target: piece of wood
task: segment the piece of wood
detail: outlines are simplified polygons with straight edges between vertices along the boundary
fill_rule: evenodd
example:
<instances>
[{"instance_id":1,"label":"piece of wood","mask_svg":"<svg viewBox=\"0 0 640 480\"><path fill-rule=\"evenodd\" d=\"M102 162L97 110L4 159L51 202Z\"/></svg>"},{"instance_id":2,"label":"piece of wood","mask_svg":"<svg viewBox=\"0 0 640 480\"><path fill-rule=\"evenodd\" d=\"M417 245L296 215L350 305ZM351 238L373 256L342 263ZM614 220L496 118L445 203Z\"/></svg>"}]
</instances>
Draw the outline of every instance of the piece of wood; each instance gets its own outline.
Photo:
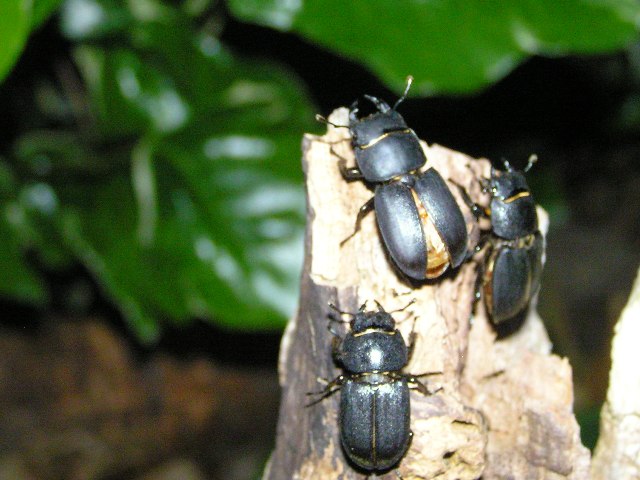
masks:
<instances>
[{"instance_id":1,"label":"piece of wood","mask_svg":"<svg viewBox=\"0 0 640 480\"><path fill-rule=\"evenodd\" d=\"M616 325L612 346L612 362L609 387L606 400L601 412L600 434L594 455L592 470L592 479L597 480L627 480L640 478L640 368L640 350L637 345L640 338L640 271L639 269L629 300Z\"/></svg>"},{"instance_id":2,"label":"piece of wood","mask_svg":"<svg viewBox=\"0 0 640 480\"><path fill-rule=\"evenodd\" d=\"M405 371L409 373L443 372L427 378L431 388L442 388L430 397L411 392L411 427L414 434L410 448L398 467L403 479L471 479L482 478L545 479L587 479L590 454L580 443L577 424L573 416L571 371L567 362L550 354L550 343L541 321L534 311L517 332L497 341L495 331L487 321L481 303L472 317L477 264L472 261L434 281L412 282L397 272L389 261L379 237L373 212L363 220L361 230L343 246L339 244L353 232L357 211L373 194L362 182L345 183L336 164L340 156L355 165L348 129L329 127L325 137L306 135L303 142L303 167L306 177L308 218L299 311L289 324L282 340L279 369L282 396L276 448L264 475L265 480L300 479L343 479L364 478L345 460L338 434L339 392L309 408L306 393L324 388L317 378L334 379L340 372L331 360L331 333L327 330L330 301L345 311L356 311L363 302L377 300L390 312L415 301L408 309L394 315L406 341L413 328L417 334L414 354ZM465 187L474 201L487 206L489 196L482 194L478 179L490 175L490 164L441 147L424 145L429 167L435 167L445 178ZM453 187L467 221L471 250L479 240L480 226ZM329 119L337 125L347 125L347 109L337 109ZM398 479L393 471L381 478ZM546 232L546 215L540 213Z\"/></svg>"}]
</instances>

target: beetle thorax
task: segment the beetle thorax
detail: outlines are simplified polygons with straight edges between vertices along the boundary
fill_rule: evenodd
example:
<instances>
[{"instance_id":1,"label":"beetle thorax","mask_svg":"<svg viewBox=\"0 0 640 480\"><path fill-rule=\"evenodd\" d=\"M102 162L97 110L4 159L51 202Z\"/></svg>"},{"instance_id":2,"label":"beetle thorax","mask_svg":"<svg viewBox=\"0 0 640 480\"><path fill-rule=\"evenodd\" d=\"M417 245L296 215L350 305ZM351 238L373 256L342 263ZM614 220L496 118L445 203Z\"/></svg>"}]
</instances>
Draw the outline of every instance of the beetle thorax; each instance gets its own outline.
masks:
<instances>
[{"instance_id":1,"label":"beetle thorax","mask_svg":"<svg viewBox=\"0 0 640 480\"><path fill-rule=\"evenodd\" d=\"M398 330L389 331L376 328L371 328L361 332L347 335L342 343L341 354L342 363L345 370L352 373L383 372L399 371L405 366L408 360L408 351L402 336Z\"/></svg>"}]
</instances>

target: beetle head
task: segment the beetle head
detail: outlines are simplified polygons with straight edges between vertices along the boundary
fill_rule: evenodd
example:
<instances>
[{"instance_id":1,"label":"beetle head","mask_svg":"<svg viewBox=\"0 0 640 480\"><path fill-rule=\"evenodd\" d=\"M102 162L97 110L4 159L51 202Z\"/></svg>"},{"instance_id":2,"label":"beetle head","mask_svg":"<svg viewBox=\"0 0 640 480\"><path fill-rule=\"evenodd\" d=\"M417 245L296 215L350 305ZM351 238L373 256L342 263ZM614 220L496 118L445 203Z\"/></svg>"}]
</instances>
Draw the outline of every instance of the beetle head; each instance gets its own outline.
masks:
<instances>
[{"instance_id":1,"label":"beetle head","mask_svg":"<svg viewBox=\"0 0 640 480\"><path fill-rule=\"evenodd\" d=\"M395 103L392 108L384 101L374 96L364 95L364 98L370 102L376 108L372 114L360 115L360 104L357 99L350 107L349 120L349 125L356 144L361 145L365 145L388 132L408 128L402 116L397 113L396 109L406 98L409 90L413 81L413 77L408 75L405 89L401 97Z\"/></svg>"},{"instance_id":2,"label":"beetle head","mask_svg":"<svg viewBox=\"0 0 640 480\"><path fill-rule=\"evenodd\" d=\"M516 200L530 196L530 190L523 172L515 169L510 166L508 162L505 162L506 170L497 170L492 167L491 176L491 188L492 196L506 203L510 203Z\"/></svg>"},{"instance_id":3,"label":"beetle head","mask_svg":"<svg viewBox=\"0 0 640 480\"><path fill-rule=\"evenodd\" d=\"M354 138L354 142L358 145L367 145L372 141L392 131L405 129L408 128L406 123L402 116L385 102L375 97L365 95L364 98L370 101L377 109L372 113L361 116L361 105L357 99L350 107L349 118L349 127Z\"/></svg>"},{"instance_id":4,"label":"beetle head","mask_svg":"<svg viewBox=\"0 0 640 480\"><path fill-rule=\"evenodd\" d=\"M395 330L395 322L391 314L382 310L376 311L361 311L357 313L351 322L351 329L352 333L359 333L369 329L382 330L391 332Z\"/></svg>"},{"instance_id":5,"label":"beetle head","mask_svg":"<svg viewBox=\"0 0 640 480\"><path fill-rule=\"evenodd\" d=\"M491 225L493 234L501 238L512 240L526 236L536 231L538 226L535 202L525 179L524 172L512 168L509 163L505 162L505 170L500 171L492 168L491 177L491 193L492 197L490 209L491 213ZM526 170L534 163L530 160L529 164Z\"/></svg>"}]
</instances>

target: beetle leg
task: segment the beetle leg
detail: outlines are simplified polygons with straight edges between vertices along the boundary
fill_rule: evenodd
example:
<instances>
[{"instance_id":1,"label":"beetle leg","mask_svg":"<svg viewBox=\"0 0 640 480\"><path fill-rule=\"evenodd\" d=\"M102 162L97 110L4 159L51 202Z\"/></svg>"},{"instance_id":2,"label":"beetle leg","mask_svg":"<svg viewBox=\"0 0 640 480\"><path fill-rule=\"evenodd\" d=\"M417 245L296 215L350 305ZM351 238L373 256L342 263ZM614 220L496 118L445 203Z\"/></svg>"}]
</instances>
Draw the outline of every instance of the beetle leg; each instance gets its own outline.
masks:
<instances>
[{"instance_id":1,"label":"beetle leg","mask_svg":"<svg viewBox=\"0 0 640 480\"><path fill-rule=\"evenodd\" d=\"M333 335L336 337L340 337L340 334L334 329L333 325L329 323L327 326L327 330Z\"/></svg>"},{"instance_id":2,"label":"beetle leg","mask_svg":"<svg viewBox=\"0 0 640 480\"><path fill-rule=\"evenodd\" d=\"M456 186L464 202L470 210L473 215L478 219L482 217L486 218L490 218L490 212L485 208L476 203L470 198L469 194L465 188L461 185L453 180L449 179L450 182Z\"/></svg>"},{"instance_id":3,"label":"beetle leg","mask_svg":"<svg viewBox=\"0 0 640 480\"><path fill-rule=\"evenodd\" d=\"M359 111L358 104L359 104L358 100L356 100L350 105L349 110L349 120L351 124L356 123L358 120L358 116L357 116Z\"/></svg>"},{"instance_id":4,"label":"beetle leg","mask_svg":"<svg viewBox=\"0 0 640 480\"><path fill-rule=\"evenodd\" d=\"M436 371L432 372L428 372L416 375L410 375L404 376L409 384L409 388L418 390L421 393L425 395L431 395L443 389L441 386L434 390L430 390L425 384L418 379L421 377L436 375L440 375L444 373L441 371Z\"/></svg>"},{"instance_id":5,"label":"beetle leg","mask_svg":"<svg viewBox=\"0 0 640 480\"><path fill-rule=\"evenodd\" d=\"M481 292L484 284L484 277L485 271L484 266L484 262L478 263L475 283L474 288L474 296L472 304L472 315L476 309L477 305L480 300L482 296Z\"/></svg>"},{"instance_id":6,"label":"beetle leg","mask_svg":"<svg viewBox=\"0 0 640 480\"><path fill-rule=\"evenodd\" d=\"M332 152L335 156L339 158L338 165L341 174L346 181L354 181L363 179L363 175L358 167L346 167L346 159L338 155L334 152Z\"/></svg>"},{"instance_id":7,"label":"beetle leg","mask_svg":"<svg viewBox=\"0 0 640 480\"><path fill-rule=\"evenodd\" d=\"M325 388L319 391L306 393L307 396L320 395L320 397L316 399L305 405L307 408L318 403L337 392L341 387L344 381L344 375L340 375L327 384Z\"/></svg>"},{"instance_id":8,"label":"beetle leg","mask_svg":"<svg viewBox=\"0 0 640 480\"><path fill-rule=\"evenodd\" d=\"M331 381L330 381L322 391L318 392L310 392L310 394L317 394L321 393L329 395L340 389L345 379L345 375L340 375Z\"/></svg>"},{"instance_id":9,"label":"beetle leg","mask_svg":"<svg viewBox=\"0 0 640 480\"><path fill-rule=\"evenodd\" d=\"M484 275L484 263L480 263L478 266L476 279L474 287L474 298L472 308L472 310L475 310L476 304L481 298L481 290L483 285Z\"/></svg>"},{"instance_id":10,"label":"beetle leg","mask_svg":"<svg viewBox=\"0 0 640 480\"><path fill-rule=\"evenodd\" d=\"M336 305L332 303L328 303L328 306L337 313L341 315L348 315L353 317L356 314L349 312L340 310Z\"/></svg>"},{"instance_id":11,"label":"beetle leg","mask_svg":"<svg viewBox=\"0 0 640 480\"><path fill-rule=\"evenodd\" d=\"M474 301L471 309L474 310L478 301L479 301L482 295L481 292L484 284L485 268L485 259L490 257L493 249L493 245L491 242L491 232L484 232L476 248L477 252L481 250L488 242L489 246L488 250L483 258L478 264L475 284L474 289Z\"/></svg>"},{"instance_id":12,"label":"beetle leg","mask_svg":"<svg viewBox=\"0 0 640 480\"><path fill-rule=\"evenodd\" d=\"M470 260L478 253L483 249L491 237L491 231L487 230L480 230L480 237L477 243L473 249L467 251L466 255L462 263L464 263Z\"/></svg>"},{"instance_id":13,"label":"beetle leg","mask_svg":"<svg viewBox=\"0 0 640 480\"><path fill-rule=\"evenodd\" d=\"M417 380L413 379L410 383L409 388L417 390L422 394L426 396L436 392L431 392L423 383Z\"/></svg>"},{"instance_id":14,"label":"beetle leg","mask_svg":"<svg viewBox=\"0 0 640 480\"><path fill-rule=\"evenodd\" d=\"M407 381L409 384L409 388L417 390L421 393L426 396L434 394L443 389L444 387L440 386L434 390L430 390L425 384L418 379L418 377L436 374L440 374L443 372L431 372L415 376L411 376L407 377Z\"/></svg>"},{"instance_id":15,"label":"beetle leg","mask_svg":"<svg viewBox=\"0 0 640 480\"><path fill-rule=\"evenodd\" d=\"M485 231L481 231L480 237L477 244L474 248L474 254L481 251L490 240L491 238L491 231L487 230Z\"/></svg>"},{"instance_id":16,"label":"beetle leg","mask_svg":"<svg viewBox=\"0 0 640 480\"><path fill-rule=\"evenodd\" d=\"M338 139L334 141L329 141L325 140L322 142L331 146L346 142L350 142L352 138L347 137L343 137ZM335 156L340 156L335 153L335 151L330 152Z\"/></svg>"},{"instance_id":17,"label":"beetle leg","mask_svg":"<svg viewBox=\"0 0 640 480\"><path fill-rule=\"evenodd\" d=\"M315 117L316 121L329 125L333 126L335 128L349 128L349 126L347 125L339 125L334 123L330 121L325 117L319 114L316 114Z\"/></svg>"},{"instance_id":18,"label":"beetle leg","mask_svg":"<svg viewBox=\"0 0 640 480\"><path fill-rule=\"evenodd\" d=\"M402 312L412 305L416 302L416 298L413 298L404 306L398 309L392 311L387 313L393 314L394 313Z\"/></svg>"},{"instance_id":19,"label":"beetle leg","mask_svg":"<svg viewBox=\"0 0 640 480\"><path fill-rule=\"evenodd\" d=\"M410 362L414 352L417 334L414 330L415 326L415 316L414 319L414 324L411 331L409 335L409 340L407 358L407 363Z\"/></svg>"},{"instance_id":20,"label":"beetle leg","mask_svg":"<svg viewBox=\"0 0 640 480\"><path fill-rule=\"evenodd\" d=\"M352 317L356 316L355 315L355 314L349 312L345 312L338 309L334 304L330 303L329 302L329 307L341 316L344 315L348 315ZM343 320L342 318L337 318L331 313L327 315L330 322L341 323L348 323L351 321L347 320ZM335 334L333 329L332 328L330 323L328 327L331 332Z\"/></svg>"},{"instance_id":21,"label":"beetle leg","mask_svg":"<svg viewBox=\"0 0 640 480\"><path fill-rule=\"evenodd\" d=\"M364 217L370 212L373 206L374 197L371 197L367 202L360 207L356 220L354 229L353 233L340 242L340 246L342 246L354 236L360 230L361 226L361 222Z\"/></svg>"},{"instance_id":22,"label":"beetle leg","mask_svg":"<svg viewBox=\"0 0 640 480\"><path fill-rule=\"evenodd\" d=\"M483 177L479 181L479 185L480 183L482 193L486 194L492 192L491 181Z\"/></svg>"},{"instance_id":23,"label":"beetle leg","mask_svg":"<svg viewBox=\"0 0 640 480\"><path fill-rule=\"evenodd\" d=\"M339 335L335 334L336 336L333 337L332 344L332 355L334 362L338 365L342 365L342 357L340 349L343 339Z\"/></svg>"}]
</instances>

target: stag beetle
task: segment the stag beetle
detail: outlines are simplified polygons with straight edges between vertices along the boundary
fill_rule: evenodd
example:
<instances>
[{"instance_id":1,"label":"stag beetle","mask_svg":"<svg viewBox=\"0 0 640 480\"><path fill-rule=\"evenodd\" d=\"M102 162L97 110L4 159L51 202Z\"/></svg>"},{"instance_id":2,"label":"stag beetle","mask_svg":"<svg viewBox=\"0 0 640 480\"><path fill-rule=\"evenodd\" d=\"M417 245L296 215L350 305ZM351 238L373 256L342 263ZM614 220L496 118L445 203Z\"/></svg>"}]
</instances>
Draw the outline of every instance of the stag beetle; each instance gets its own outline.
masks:
<instances>
[{"instance_id":1,"label":"stag beetle","mask_svg":"<svg viewBox=\"0 0 640 480\"><path fill-rule=\"evenodd\" d=\"M435 278L441 275L450 267L455 268L466 259L468 236L464 217L449 188L439 173L433 168L419 171L428 161L415 133L396 110L400 103L405 100L412 82L412 77L408 77L405 91L392 107L376 97L363 95L376 109L375 113L359 118L360 105L357 99L350 107L348 126L334 124L318 115L317 119L333 126L350 129L357 167L347 168L345 159L340 159L338 164L343 177L348 181L360 180L375 187L374 196L361 207L357 216L354 232L341 243L343 244L359 231L361 221L373 206L385 246L400 271L409 277L419 280Z\"/></svg>"},{"instance_id":2,"label":"stag beetle","mask_svg":"<svg viewBox=\"0 0 640 480\"><path fill-rule=\"evenodd\" d=\"M508 161L504 160L504 170L498 170L492 167L490 180L484 182L483 191L491 195L490 206L485 208L469 203L477 217L483 216L491 220L491 229L485 233L477 249L482 249L484 244L488 242L489 247L479 274L476 292L477 298L483 296L487 312L493 323L497 325L522 317L526 312L531 299L539 290L544 248L544 240L539 230L535 203L524 175L538 159L533 154L523 172L513 168ZM464 193L465 202L470 202L468 195Z\"/></svg>"},{"instance_id":3,"label":"stag beetle","mask_svg":"<svg viewBox=\"0 0 640 480\"><path fill-rule=\"evenodd\" d=\"M408 449L413 434L410 429L410 389L416 389L426 395L433 393L417 377L442 373L435 372L414 376L402 373L410 358L413 348L415 333L411 334L409 347L405 342L391 314L377 302L377 310L367 311L365 302L356 313L343 312L330 304L333 309L341 315L352 316L350 323L351 331L341 338L330 326L330 331L334 334L333 351L334 362L343 369L343 373L327 384L322 391L308 393L321 396L308 405L313 405L341 389L339 424L342 447L347 458L357 467L369 473L389 471L398 464ZM331 321L343 321L330 317Z\"/></svg>"}]
</instances>

